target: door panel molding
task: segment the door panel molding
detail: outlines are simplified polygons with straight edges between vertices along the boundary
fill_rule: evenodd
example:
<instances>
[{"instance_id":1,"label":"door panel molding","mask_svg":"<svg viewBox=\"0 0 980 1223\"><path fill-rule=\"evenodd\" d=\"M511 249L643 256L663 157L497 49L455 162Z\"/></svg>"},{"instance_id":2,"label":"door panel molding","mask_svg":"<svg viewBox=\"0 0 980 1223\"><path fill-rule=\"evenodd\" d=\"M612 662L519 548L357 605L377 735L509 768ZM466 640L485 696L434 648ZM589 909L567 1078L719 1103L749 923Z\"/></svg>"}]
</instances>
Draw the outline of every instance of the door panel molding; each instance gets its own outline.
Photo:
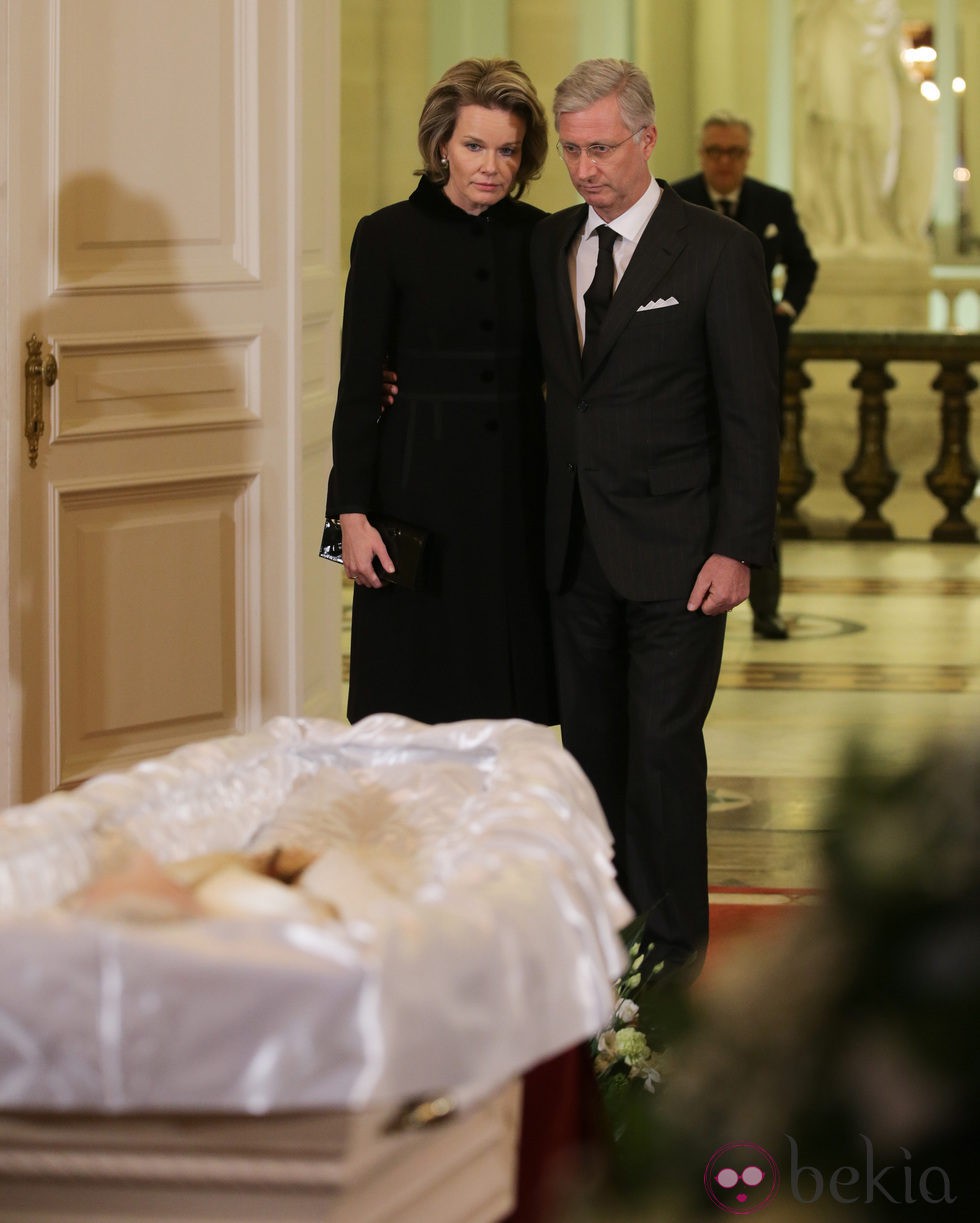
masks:
<instances>
[{"instance_id":1,"label":"door panel molding","mask_svg":"<svg viewBox=\"0 0 980 1223\"><path fill-rule=\"evenodd\" d=\"M261 281L258 193L260 95L258 0L220 0L204 5L175 0L172 5L132 4L130 0L99 0L100 21L93 21L90 5L61 3L53 5L50 87L51 122L47 155L54 181L62 185L52 206L54 293L66 295L242 284ZM93 85L104 78L128 100L125 107L106 105L104 90ZM193 19L193 38L182 22Z\"/></svg>"},{"instance_id":2,"label":"door panel molding","mask_svg":"<svg viewBox=\"0 0 980 1223\"><path fill-rule=\"evenodd\" d=\"M55 337L53 349L61 374L52 394L50 445L107 437L125 438L141 434L179 434L192 431L253 425L261 419L259 381L261 354L261 327L244 330L213 329L151 335L132 333Z\"/></svg>"},{"instance_id":3,"label":"door panel molding","mask_svg":"<svg viewBox=\"0 0 980 1223\"><path fill-rule=\"evenodd\" d=\"M58 538L50 554L59 557L48 599L54 611L48 644L53 682L49 698L56 713L50 768L53 787L167 750L180 743L245 730L244 710L256 707L258 666L248 628L260 598L257 568L248 564L258 532L258 472L239 471L160 480L88 482L55 489L53 520ZM106 591L128 589L128 600L106 599Z\"/></svg>"},{"instance_id":4,"label":"door panel molding","mask_svg":"<svg viewBox=\"0 0 980 1223\"><path fill-rule=\"evenodd\" d=\"M0 548L8 595L0 614L0 725L10 752L0 772L0 806L23 801L109 768L160 755L187 740L254 728L276 714L339 713L339 576L318 558L332 403L338 368L339 2L331 0L0 0L0 157L3 283L8 310L2 340L5 429L0 432L6 527ZM25 343L33 333L64 362L33 468L23 439Z\"/></svg>"}]
</instances>

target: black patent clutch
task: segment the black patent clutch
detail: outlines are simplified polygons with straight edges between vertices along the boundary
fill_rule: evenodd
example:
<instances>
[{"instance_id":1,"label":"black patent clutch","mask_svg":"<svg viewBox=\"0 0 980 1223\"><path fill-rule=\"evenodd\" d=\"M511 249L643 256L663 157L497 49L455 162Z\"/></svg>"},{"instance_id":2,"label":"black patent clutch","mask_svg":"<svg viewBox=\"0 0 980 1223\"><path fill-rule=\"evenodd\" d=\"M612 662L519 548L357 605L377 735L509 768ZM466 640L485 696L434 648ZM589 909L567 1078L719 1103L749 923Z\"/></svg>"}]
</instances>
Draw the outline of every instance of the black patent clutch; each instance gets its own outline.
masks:
<instances>
[{"instance_id":1,"label":"black patent clutch","mask_svg":"<svg viewBox=\"0 0 980 1223\"><path fill-rule=\"evenodd\" d=\"M428 542L428 534L426 530L395 519L383 517L371 517L370 522L379 532L395 568L394 573L388 573L375 561L376 572L383 582L417 590L422 585L424 574L423 566ZM341 527L338 517L325 519L319 554L321 558L338 564L343 564Z\"/></svg>"}]
</instances>

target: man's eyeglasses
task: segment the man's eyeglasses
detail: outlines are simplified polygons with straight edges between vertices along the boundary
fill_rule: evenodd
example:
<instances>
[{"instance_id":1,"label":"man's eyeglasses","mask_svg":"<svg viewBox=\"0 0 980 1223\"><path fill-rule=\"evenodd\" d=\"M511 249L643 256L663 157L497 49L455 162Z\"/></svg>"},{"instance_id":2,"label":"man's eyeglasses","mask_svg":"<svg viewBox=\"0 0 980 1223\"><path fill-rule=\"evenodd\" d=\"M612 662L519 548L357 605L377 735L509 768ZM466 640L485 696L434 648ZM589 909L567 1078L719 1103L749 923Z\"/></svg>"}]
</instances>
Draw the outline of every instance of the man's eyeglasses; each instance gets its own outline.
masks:
<instances>
[{"instance_id":1,"label":"man's eyeglasses","mask_svg":"<svg viewBox=\"0 0 980 1223\"><path fill-rule=\"evenodd\" d=\"M739 160L746 156L748 152L747 147L735 146L728 147L712 146L707 146L701 150L707 157L713 160L718 160L725 158L732 160Z\"/></svg>"},{"instance_id":2,"label":"man's eyeglasses","mask_svg":"<svg viewBox=\"0 0 980 1223\"><path fill-rule=\"evenodd\" d=\"M598 163L608 159L614 151L645 129L646 124L616 144L602 143L593 143L583 147L579 145L558 140L557 148L559 153L566 162L576 163L584 153L591 162Z\"/></svg>"}]
</instances>

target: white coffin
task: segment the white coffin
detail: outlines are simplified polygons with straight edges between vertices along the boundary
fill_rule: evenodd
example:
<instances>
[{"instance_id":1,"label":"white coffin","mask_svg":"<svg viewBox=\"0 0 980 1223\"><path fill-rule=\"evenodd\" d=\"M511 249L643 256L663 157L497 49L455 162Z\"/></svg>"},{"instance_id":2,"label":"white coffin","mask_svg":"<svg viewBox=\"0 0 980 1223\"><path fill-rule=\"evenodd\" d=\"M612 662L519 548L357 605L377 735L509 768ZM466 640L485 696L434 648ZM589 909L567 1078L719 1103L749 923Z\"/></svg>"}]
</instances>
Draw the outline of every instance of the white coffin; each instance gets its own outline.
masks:
<instances>
[{"instance_id":1,"label":"white coffin","mask_svg":"<svg viewBox=\"0 0 980 1223\"><path fill-rule=\"evenodd\" d=\"M614 883L609 835L592 788L548 730L517 721L426 726L383 714L350 727L325 721L277 719L257 733L200 744L0 815L0 1219L302 1219L476 1222L504 1217L512 1202L520 1077L529 1067L586 1039L607 1020L624 952L617 932L632 914ZM321 919L215 918L136 924L88 919L58 906L124 847L136 844L164 863L216 851L300 844L319 855L315 866L340 916ZM446 1099L451 1119L412 1132L399 1124L411 1102Z\"/></svg>"}]
</instances>

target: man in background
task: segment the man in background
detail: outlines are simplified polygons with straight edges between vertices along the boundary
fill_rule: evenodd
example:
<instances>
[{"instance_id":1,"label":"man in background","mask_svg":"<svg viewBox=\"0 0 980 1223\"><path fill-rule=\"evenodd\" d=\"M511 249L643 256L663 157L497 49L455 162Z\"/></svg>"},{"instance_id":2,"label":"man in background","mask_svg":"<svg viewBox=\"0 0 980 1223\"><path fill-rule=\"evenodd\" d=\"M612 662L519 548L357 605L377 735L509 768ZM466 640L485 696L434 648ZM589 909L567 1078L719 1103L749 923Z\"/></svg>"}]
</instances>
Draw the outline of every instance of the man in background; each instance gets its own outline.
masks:
<instances>
[{"instance_id":1,"label":"man in background","mask_svg":"<svg viewBox=\"0 0 980 1223\"><path fill-rule=\"evenodd\" d=\"M748 122L724 110L710 115L703 124L699 152L701 173L672 184L678 195L691 202L717 210L752 231L761 240L770 284L777 265L786 269L780 299L773 304L779 354L779 385L782 390L790 328L804 308L815 280L818 268L797 217L791 194L749 176L746 172L751 153L752 129ZM760 637L777 641L788 637L787 626L778 611L781 587L778 547L775 566L752 569L749 600L753 615L753 632Z\"/></svg>"}]
</instances>

